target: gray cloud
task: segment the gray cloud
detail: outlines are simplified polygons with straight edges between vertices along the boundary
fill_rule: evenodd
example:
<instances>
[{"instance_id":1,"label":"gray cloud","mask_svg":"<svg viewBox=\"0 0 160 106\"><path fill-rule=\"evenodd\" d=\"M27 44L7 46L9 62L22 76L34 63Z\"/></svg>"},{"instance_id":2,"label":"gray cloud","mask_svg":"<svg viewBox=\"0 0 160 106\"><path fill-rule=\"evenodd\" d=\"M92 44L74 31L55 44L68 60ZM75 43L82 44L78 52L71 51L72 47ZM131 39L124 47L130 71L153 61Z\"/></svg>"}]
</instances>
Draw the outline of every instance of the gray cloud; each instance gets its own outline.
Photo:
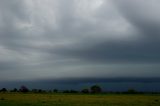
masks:
<instances>
[{"instance_id":1,"label":"gray cloud","mask_svg":"<svg viewBox=\"0 0 160 106\"><path fill-rule=\"evenodd\" d=\"M88 41L85 45L78 47L79 46L67 47L58 48L58 50L56 50L57 54L67 55L71 57L78 58L94 62L102 62L113 63L111 62L120 63L124 63L128 62L135 63L135 62L140 63L158 63L160 62L160 58L159 53L160 53L159 46L159 42L128 42L122 41L124 42L110 41L106 41L104 42L102 41L98 43L91 46L86 46L88 45Z\"/></svg>"},{"instance_id":2,"label":"gray cloud","mask_svg":"<svg viewBox=\"0 0 160 106\"><path fill-rule=\"evenodd\" d=\"M116 5L118 9L124 17L142 33L146 38L148 37L150 41L151 39L156 40L158 38L159 41L159 37L160 31L159 33L160 23L160 19L159 21L160 15L159 16L158 11L160 8L159 6L160 2L157 0L148 1L142 0L129 1L125 0L118 0L120 1L113 0Z\"/></svg>"},{"instance_id":3,"label":"gray cloud","mask_svg":"<svg viewBox=\"0 0 160 106\"><path fill-rule=\"evenodd\" d=\"M159 39L159 32L160 24L158 11L159 7L159 1L154 0L150 1L139 0L133 1L121 0L117 1L105 0L52 0L12 0L14 1L6 0L0 0L0 80L16 80L21 79L25 80L30 79L46 78L86 77L124 77L128 76L149 77L159 77L159 64L160 60Z\"/></svg>"}]
</instances>

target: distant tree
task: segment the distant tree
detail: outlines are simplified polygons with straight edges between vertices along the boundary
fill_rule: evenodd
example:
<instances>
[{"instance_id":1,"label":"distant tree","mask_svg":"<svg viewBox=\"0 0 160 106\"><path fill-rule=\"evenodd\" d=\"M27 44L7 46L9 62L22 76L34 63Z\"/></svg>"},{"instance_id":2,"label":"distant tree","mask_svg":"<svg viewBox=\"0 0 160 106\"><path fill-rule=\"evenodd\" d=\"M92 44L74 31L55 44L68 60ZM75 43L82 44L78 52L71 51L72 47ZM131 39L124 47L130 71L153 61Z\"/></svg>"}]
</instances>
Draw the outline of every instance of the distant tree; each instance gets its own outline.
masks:
<instances>
[{"instance_id":1,"label":"distant tree","mask_svg":"<svg viewBox=\"0 0 160 106\"><path fill-rule=\"evenodd\" d=\"M78 91L74 90L70 90L70 93L78 93Z\"/></svg>"},{"instance_id":2,"label":"distant tree","mask_svg":"<svg viewBox=\"0 0 160 106\"><path fill-rule=\"evenodd\" d=\"M7 89L6 88L2 88L0 91L3 92L7 92Z\"/></svg>"},{"instance_id":3,"label":"distant tree","mask_svg":"<svg viewBox=\"0 0 160 106\"><path fill-rule=\"evenodd\" d=\"M13 92L17 92L18 91L16 87L15 89L14 87Z\"/></svg>"},{"instance_id":4,"label":"distant tree","mask_svg":"<svg viewBox=\"0 0 160 106\"><path fill-rule=\"evenodd\" d=\"M127 93L130 94L136 94L138 92L136 90L132 89L128 89Z\"/></svg>"},{"instance_id":5,"label":"distant tree","mask_svg":"<svg viewBox=\"0 0 160 106\"><path fill-rule=\"evenodd\" d=\"M46 93L47 91L46 90L38 89L38 93Z\"/></svg>"},{"instance_id":6,"label":"distant tree","mask_svg":"<svg viewBox=\"0 0 160 106\"><path fill-rule=\"evenodd\" d=\"M19 91L22 92L29 92L29 89L25 86L21 86Z\"/></svg>"},{"instance_id":7,"label":"distant tree","mask_svg":"<svg viewBox=\"0 0 160 106\"><path fill-rule=\"evenodd\" d=\"M70 93L70 91L68 90L64 90L63 93Z\"/></svg>"},{"instance_id":8,"label":"distant tree","mask_svg":"<svg viewBox=\"0 0 160 106\"><path fill-rule=\"evenodd\" d=\"M89 93L89 89L84 89L80 92L83 93Z\"/></svg>"},{"instance_id":9,"label":"distant tree","mask_svg":"<svg viewBox=\"0 0 160 106\"><path fill-rule=\"evenodd\" d=\"M93 85L92 87L91 85L90 91L91 89L91 93L101 93L102 91L100 86L98 85Z\"/></svg>"},{"instance_id":10,"label":"distant tree","mask_svg":"<svg viewBox=\"0 0 160 106\"><path fill-rule=\"evenodd\" d=\"M15 87L14 89L9 92L18 92L18 91Z\"/></svg>"},{"instance_id":11,"label":"distant tree","mask_svg":"<svg viewBox=\"0 0 160 106\"><path fill-rule=\"evenodd\" d=\"M38 93L42 93L42 89L38 89Z\"/></svg>"},{"instance_id":12,"label":"distant tree","mask_svg":"<svg viewBox=\"0 0 160 106\"><path fill-rule=\"evenodd\" d=\"M54 93L58 93L58 89L54 89L53 91Z\"/></svg>"}]
</instances>

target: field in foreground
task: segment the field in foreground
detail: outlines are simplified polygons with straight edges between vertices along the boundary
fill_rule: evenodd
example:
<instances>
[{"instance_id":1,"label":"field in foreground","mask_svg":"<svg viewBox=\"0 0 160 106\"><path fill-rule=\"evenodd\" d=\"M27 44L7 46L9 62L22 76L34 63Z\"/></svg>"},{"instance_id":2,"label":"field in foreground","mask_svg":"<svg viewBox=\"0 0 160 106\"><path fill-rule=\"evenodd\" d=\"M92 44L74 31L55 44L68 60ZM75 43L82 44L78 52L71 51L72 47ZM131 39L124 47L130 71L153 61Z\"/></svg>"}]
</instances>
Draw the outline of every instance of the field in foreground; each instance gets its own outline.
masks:
<instances>
[{"instance_id":1,"label":"field in foreground","mask_svg":"<svg viewBox=\"0 0 160 106\"><path fill-rule=\"evenodd\" d=\"M160 106L160 95L113 95L107 94L99 95L95 95L87 94L89 95L75 94L29 94L11 93L0 93L0 106Z\"/></svg>"}]
</instances>

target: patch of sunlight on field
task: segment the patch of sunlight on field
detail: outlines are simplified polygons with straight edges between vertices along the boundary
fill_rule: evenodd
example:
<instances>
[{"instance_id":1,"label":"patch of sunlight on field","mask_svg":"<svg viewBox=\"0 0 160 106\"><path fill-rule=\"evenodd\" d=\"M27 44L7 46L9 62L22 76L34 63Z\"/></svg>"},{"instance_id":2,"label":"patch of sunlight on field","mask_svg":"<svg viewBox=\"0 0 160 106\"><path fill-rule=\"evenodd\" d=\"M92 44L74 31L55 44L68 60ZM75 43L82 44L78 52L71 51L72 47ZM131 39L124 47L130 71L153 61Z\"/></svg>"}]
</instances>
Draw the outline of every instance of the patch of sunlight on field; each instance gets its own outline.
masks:
<instances>
[{"instance_id":1,"label":"patch of sunlight on field","mask_svg":"<svg viewBox=\"0 0 160 106\"><path fill-rule=\"evenodd\" d=\"M99 95L91 95L73 94L29 94L11 93L0 93L0 106L160 106L160 95L111 95L107 94Z\"/></svg>"}]
</instances>

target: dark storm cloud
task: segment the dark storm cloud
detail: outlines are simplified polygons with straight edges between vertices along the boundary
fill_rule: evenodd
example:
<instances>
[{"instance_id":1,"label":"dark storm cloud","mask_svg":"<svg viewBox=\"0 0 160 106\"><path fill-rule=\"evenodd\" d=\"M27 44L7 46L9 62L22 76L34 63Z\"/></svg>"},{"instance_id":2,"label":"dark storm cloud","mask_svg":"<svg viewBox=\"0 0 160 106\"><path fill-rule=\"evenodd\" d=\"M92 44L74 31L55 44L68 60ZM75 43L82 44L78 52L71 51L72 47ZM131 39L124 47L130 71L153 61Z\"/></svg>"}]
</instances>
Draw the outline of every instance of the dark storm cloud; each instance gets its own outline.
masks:
<instances>
[{"instance_id":1,"label":"dark storm cloud","mask_svg":"<svg viewBox=\"0 0 160 106\"><path fill-rule=\"evenodd\" d=\"M46 0L0 0L0 75L2 80L9 79L11 80L16 79L33 79L50 77L48 78L75 77L85 77L124 76L133 76L154 77L159 75L159 67L158 65L160 61L159 38L159 21L159 16L157 12L159 8L158 1L155 0L151 1L135 1L120 0L118 1L104 0ZM139 64L139 66L134 66L135 64ZM140 72L135 70L141 69ZM141 76L137 74L141 72ZM148 9L148 12L144 11Z\"/></svg>"},{"instance_id":2,"label":"dark storm cloud","mask_svg":"<svg viewBox=\"0 0 160 106\"><path fill-rule=\"evenodd\" d=\"M100 40L94 39L90 40L90 39L82 41L85 44L81 44L80 47L76 45L80 45L78 43L73 46L58 48L60 50L57 50L58 54L67 55L76 58L78 58L92 61L97 62L101 61L102 62L145 62L152 62L160 62L160 54L159 56L160 51L159 47L160 43L159 44L160 38L160 19L159 21L160 16L158 13L159 5L158 5L156 0L146 2L142 0L131 1L123 0L118 0L120 1L115 1L113 2L119 10L121 15L130 23L133 25L133 28L137 29L138 35L138 39L135 41L130 40L126 41L127 40L122 41L116 40L112 40L112 39L108 41L107 38L102 40L101 38ZM106 37L109 34L109 35L113 35L114 33L106 33ZM120 34L119 32L119 36L122 36L121 32ZM92 43L91 47L90 43Z\"/></svg>"},{"instance_id":3,"label":"dark storm cloud","mask_svg":"<svg viewBox=\"0 0 160 106\"><path fill-rule=\"evenodd\" d=\"M159 46L159 42L142 42L144 41L136 42L120 42L114 41L104 42L102 41L101 43L95 44L91 46L87 46L87 42L86 45L82 45L85 47L79 47L77 46L60 48L55 52L58 52L58 54L67 55L70 57L82 59L94 62L104 62L111 63L113 62L118 63L116 62L124 63L128 62L135 63L155 63L160 62L160 58L159 53L160 53Z\"/></svg>"}]
</instances>

